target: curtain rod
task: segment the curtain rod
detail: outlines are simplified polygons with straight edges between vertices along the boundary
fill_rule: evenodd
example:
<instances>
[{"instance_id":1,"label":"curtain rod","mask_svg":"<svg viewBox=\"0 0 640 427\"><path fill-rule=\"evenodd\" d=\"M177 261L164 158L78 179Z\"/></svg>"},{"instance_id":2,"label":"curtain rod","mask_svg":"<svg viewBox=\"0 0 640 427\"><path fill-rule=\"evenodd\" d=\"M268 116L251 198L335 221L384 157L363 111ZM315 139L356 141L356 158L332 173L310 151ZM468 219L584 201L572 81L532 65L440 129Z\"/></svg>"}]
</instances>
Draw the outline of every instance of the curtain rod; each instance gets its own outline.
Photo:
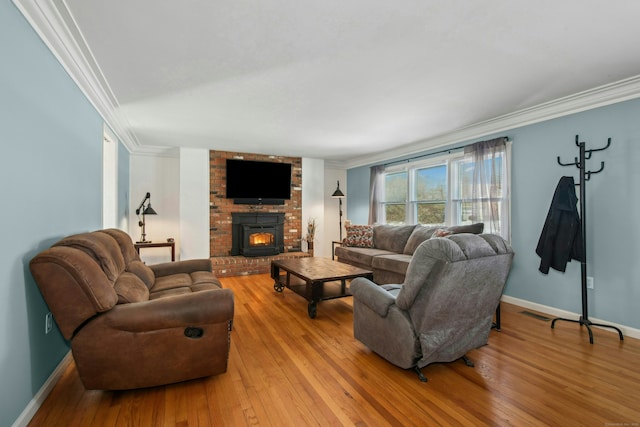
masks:
<instances>
[{"instance_id":1,"label":"curtain rod","mask_svg":"<svg viewBox=\"0 0 640 427\"><path fill-rule=\"evenodd\" d=\"M381 166L386 167L392 165L403 163L407 163L413 161L423 158L433 156L440 154L447 153L449 154L455 151L465 150L466 145L460 147L445 149L435 152L420 155L401 160L394 161L387 163L385 163ZM507 141L510 139L506 136L502 137ZM471 145L473 144L466 144ZM497 139L499 138L494 138Z\"/></svg>"}]
</instances>

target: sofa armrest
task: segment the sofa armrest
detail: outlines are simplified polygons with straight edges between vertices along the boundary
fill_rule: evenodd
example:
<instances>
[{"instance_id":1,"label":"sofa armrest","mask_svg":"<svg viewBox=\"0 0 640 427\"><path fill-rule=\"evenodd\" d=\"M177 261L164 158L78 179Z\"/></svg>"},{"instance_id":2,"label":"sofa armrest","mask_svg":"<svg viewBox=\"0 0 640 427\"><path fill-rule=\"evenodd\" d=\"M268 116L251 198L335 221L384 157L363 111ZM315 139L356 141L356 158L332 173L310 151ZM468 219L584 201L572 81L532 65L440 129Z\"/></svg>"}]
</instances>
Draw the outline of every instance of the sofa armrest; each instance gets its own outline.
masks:
<instances>
[{"instance_id":1,"label":"sofa armrest","mask_svg":"<svg viewBox=\"0 0 640 427\"><path fill-rule=\"evenodd\" d=\"M221 323L233 320L234 312L234 295L231 289L219 289L190 293L136 303L120 304L96 319L103 321L113 329L131 332L145 332L156 330L199 325Z\"/></svg>"},{"instance_id":2,"label":"sofa armrest","mask_svg":"<svg viewBox=\"0 0 640 427\"><path fill-rule=\"evenodd\" d=\"M350 285L350 292L353 296L354 300L365 305L382 317L386 317L390 307L395 304L396 298L390 293L378 285L366 278L355 278Z\"/></svg>"},{"instance_id":3,"label":"sofa armrest","mask_svg":"<svg viewBox=\"0 0 640 427\"><path fill-rule=\"evenodd\" d=\"M149 266L156 277L160 277L170 275L182 273L186 273L188 274L197 271L207 271L211 272L212 268L210 259L193 259L191 260L186 260L174 262L169 262L152 265Z\"/></svg>"}]
</instances>

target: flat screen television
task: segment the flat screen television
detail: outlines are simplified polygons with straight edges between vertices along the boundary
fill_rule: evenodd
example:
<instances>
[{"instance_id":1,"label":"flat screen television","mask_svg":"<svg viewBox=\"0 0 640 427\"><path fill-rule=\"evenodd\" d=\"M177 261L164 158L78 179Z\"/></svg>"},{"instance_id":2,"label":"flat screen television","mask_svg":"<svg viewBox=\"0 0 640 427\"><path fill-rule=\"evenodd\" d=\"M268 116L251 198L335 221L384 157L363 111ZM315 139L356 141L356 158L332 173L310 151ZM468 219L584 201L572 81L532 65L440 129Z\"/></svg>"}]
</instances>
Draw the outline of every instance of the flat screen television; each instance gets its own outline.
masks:
<instances>
[{"instance_id":1,"label":"flat screen television","mask_svg":"<svg viewBox=\"0 0 640 427\"><path fill-rule=\"evenodd\" d=\"M226 197L233 200L237 204L282 204L291 197L291 178L292 164L286 163L232 159L226 159Z\"/></svg>"}]
</instances>

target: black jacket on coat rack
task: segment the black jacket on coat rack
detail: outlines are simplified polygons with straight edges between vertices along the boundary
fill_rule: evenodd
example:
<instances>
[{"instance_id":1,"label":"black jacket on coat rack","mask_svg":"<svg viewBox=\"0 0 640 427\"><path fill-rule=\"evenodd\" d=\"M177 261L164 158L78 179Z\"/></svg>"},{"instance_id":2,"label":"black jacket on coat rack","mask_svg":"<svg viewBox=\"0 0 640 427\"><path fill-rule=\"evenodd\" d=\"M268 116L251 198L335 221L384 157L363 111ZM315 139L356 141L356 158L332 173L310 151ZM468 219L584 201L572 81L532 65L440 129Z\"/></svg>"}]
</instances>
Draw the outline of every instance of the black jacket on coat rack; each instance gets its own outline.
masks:
<instances>
[{"instance_id":1,"label":"black jacket on coat rack","mask_svg":"<svg viewBox=\"0 0 640 427\"><path fill-rule=\"evenodd\" d=\"M541 259L539 270L546 275L550 267L563 273L566 269L566 264L573 259L577 261L585 261L584 247L581 226L581 222L576 205L578 200L575 190L574 177L564 176L558 182L536 250Z\"/></svg>"}]
</instances>

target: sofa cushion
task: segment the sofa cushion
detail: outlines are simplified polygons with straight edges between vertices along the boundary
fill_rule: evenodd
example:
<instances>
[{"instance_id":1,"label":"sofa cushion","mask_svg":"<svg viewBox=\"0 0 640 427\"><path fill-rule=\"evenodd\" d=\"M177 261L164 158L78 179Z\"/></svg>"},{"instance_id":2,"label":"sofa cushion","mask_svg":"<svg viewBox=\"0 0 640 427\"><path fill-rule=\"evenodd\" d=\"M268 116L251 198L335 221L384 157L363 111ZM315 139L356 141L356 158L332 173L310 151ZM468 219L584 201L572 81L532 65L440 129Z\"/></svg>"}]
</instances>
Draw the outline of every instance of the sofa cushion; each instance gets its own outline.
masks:
<instances>
[{"instance_id":1,"label":"sofa cushion","mask_svg":"<svg viewBox=\"0 0 640 427\"><path fill-rule=\"evenodd\" d=\"M118 297L118 304L132 303L145 301L149 300L149 290L147 287L139 277L132 273L127 272L123 272L118 278L115 283L114 288Z\"/></svg>"},{"instance_id":2,"label":"sofa cushion","mask_svg":"<svg viewBox=\"0 0 640 427\"><path fill-rule=\"evenodd\" d=\"M141 279L147 287L148 289L152 288L155 282L155 276L153 272L150 267L149 267L141 261L132 261L126 266L126 271L133 273Z\"/></svg>"},{"instance_id":3,"label":"sofa cushion","mask_svg":"<svg viewBox=\"0 0 640 427\"><path fill-rule=\"evenodd\" d=\"M410 262L412 258L412 255L402 254L391 254L387 255L381 255L374 257L371 264L373 269L377 270L381 270L390 271L398 274L405 275Z\"/></svg>"},{"instance_id":4,"label":"sofa cushion","mask_svg":"<svg viewBox=\"0 0 640 427\"><path fill-rule=\"evenodd\" d=\"M356 263L362 265L371 266L374 257L382 255L393 255L393 252L383 250L375 248L344 247L336 247L335 253L339 261L350 263Z\"/></svg>"},{"instance_id":5,"label":"sofa cushion","mask_svg":"<svg viewBox=\"0 0 640 427\"><path fill-rule=\"evenodd\" d=\"M153 300L166 297L191 293L196 292L212 290L218 290L222 289L221 281L212 273L207 271L196 271L189 273L178 273L165 276L161 276L157 278L153 287L150 291L149 299Z\"/></svg>"},{"instance_id":6,"label":"sofa cushion","mask_svg":"<svg viewBox=\"0 0 640 427\"><path fill-rule=\"evenodd\" d=\"M149 300L155 300L175 296L189 294L193 292L187 287L180 287L178 288L172 288L150 293Z\"/></svg>"},{"instance_id":7,"label":"sofa cushion","mask_svg":"<svg viewBox=\"0 0 640 427\"><path fill-rule=\"evenodd\" d=\"M402 284L387 284L379 286L382 288L390 294L396 299L398 295L403 286Z\"/></svg>"},{"instance_id":8,"label":"sofa cushion","mask_svg":"<svg viewBox=\"0 0 640 427\"><path fill-rule=\"evenodd\" d=\"M164 291L169 289L180 288L187 288L187 290L192 283L190 274L186 273L180 273L176 274L159 277L155 280L154 286L149 290L152 294L160 291Z\"/></svg>"},{"instance_id":9,"label":"sofa cushion","mask_svg":"<svg viewBox=\"0 0 640 427\"><path fill-rule=\"evenodd\" d=\"M409 238L416 226L414 225L376 225L373 230L373 242L375 248L386 250L397 253L402 253Z\"/></svg>"},{"instance_id":10,"label":"sofa cushion","mask_svg":"<svg viewBox=\"0 0 640 427\"><path fill-rule=\"evenodd\" d=\"M421 225L417 225L412 232L404 248L403 253L409 255L413 255L415 250L422 242L431 238L438 227L430 227Z\"/></svg>"},{"instance_id":11,"label":"sofa cushion","mask_svg":"<svg viewBox=\"0 0 640 427\"><path fill-rule=\"evenodd\" d=\"M344 241L344 246L355 247L360 247L369 248L373 247L373 226L369 225L349 225L344 228L346 228L347 236Z\"/></svg>"},{"instance_id":12,"label":"sofa cushion","mask_svg":"<svg viewBox=\"0 0 640 427\"><path fill-rule=\"evenodd\" d=\"M202 285L203 288L208 288L209 285L213 285L214 288L222 288L222 285L218 278L212 273L207 271L195 271L190 274L192 282L192 288L196 286Z\"/></svg>"},{"instance_id":13,"label":"sofa cushion","mask_svg":"<svg viewBox=\"0 0 640 427\"><path fill-rule=\"evenodd\" d=\"M453 234L469 233L474 234L479 234L483 233L484 227L484 223L475 223L468 225L462 225L446 227L446 230L450 231L452 235Z\"/></svg>"}]
</instances>

